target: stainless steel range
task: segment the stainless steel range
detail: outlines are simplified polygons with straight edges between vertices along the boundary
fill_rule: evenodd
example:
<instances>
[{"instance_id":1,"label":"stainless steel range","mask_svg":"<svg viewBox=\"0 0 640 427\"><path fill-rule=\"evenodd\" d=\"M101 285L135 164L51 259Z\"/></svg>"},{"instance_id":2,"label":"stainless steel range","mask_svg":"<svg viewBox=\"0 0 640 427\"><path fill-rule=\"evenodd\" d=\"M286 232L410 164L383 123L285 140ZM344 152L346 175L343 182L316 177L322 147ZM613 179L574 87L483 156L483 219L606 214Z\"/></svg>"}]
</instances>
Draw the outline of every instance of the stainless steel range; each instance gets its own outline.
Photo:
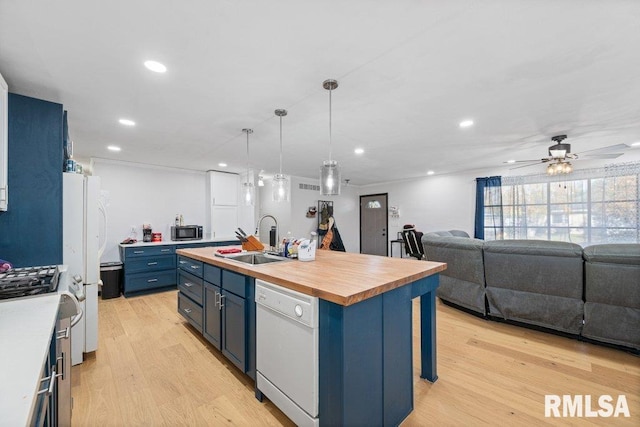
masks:
<instances>
[{"instance_id":1,"label":"stainless steel range","mask_svg":"<svg viewBox=\"0 0 640 427\"><path fill-rule=\"evenodd\" d=\"M54 265L44 266L17 268L11 269L6 272L0 274L0 300L19 297L56 292L60 275L58 266Z\"/></svg>"}]
</instances>

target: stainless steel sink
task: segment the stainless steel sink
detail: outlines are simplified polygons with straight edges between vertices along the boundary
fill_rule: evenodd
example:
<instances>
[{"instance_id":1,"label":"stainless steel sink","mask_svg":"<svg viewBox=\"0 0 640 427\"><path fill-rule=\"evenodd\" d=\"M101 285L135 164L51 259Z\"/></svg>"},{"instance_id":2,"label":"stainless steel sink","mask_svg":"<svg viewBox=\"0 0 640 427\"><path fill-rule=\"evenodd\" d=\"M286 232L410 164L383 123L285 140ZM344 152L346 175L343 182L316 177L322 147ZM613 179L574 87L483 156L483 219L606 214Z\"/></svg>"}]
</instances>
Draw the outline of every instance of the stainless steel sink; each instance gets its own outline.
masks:
<instances>
[{"instance_id":1,"label":"stainless steel sink","mask_svg":"<svg viewBox=\"0 0 640 427\"><path fill-rule=\"evenodd\" d=\"M259 252L250 252L248 253L224 254L215 254L218 256L231 260L253 265L257 265L269 263L286 261L290 261L290 259L282 257Z\"/></svg>"}]
</instances>

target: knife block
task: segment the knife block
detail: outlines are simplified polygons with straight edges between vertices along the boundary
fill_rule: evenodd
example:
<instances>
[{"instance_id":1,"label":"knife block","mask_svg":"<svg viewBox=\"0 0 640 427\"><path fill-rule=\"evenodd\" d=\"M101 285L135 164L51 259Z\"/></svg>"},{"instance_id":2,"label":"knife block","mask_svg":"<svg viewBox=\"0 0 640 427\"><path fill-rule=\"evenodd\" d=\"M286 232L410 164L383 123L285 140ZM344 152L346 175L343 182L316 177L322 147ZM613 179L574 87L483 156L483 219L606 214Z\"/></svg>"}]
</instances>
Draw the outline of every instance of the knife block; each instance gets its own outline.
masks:
<instances>
[{"instance_id":1,"label":"knife block","mask_svg":"<svg viewBox=\"0 0 640 427\"><path fill-rule=\"evenodd\" d=\"M247 251L261 251L264 249L264 245L255 237L252 235L250 235L246 237L247 241L242 243L242 248Z\"/></svg>"}]
</instances>

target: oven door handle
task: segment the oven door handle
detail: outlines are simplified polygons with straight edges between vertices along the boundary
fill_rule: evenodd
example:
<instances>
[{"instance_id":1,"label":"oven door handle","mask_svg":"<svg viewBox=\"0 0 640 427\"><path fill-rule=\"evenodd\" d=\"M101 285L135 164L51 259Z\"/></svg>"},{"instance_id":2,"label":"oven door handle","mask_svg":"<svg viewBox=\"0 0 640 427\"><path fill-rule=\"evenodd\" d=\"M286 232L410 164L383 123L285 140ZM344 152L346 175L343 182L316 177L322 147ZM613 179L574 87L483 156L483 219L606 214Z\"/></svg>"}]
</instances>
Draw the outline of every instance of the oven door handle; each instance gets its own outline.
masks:
<instances>
[{"instance_id":1,"label":"oven door handle","mask_svg":"<svg viewBox=\"0 0 640 427\"><path fill-rule=\"evenodd\" d=\"M80 307L79 309L79 313L72 317L72 318L70 326L71 327L75 326L82 318L84 314L83 310Z\"/></svg>"}]
</instances>

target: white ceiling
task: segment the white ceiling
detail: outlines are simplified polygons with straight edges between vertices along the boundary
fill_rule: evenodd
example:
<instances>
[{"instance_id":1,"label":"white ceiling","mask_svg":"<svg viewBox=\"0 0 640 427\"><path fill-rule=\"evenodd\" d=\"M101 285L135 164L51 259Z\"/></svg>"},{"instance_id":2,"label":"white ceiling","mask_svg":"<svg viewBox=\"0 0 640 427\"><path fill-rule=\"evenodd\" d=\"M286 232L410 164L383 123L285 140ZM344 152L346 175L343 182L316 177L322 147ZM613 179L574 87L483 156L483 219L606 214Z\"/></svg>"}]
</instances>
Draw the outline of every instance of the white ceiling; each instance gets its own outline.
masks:
<instances>
[{"instance_id":1,"label":"white ceiling","mask_svg":"<svg viewBox=\"0 0 640 427\"><path fill-rule=\"evenodd\" d=\"M343 177L358 185L422 176L429 170L441 173L502 168L505 160L546 157L551 135L567 133L574 153L612 145L640 142L640 0L431 0L323 0L208 0L172 1L0 0L0 70L12 92L62 103L68 111L76 158L98 157L201 170L218 169L218 161L228 162L228 170L239 172L246 168L246 138L241 129L251 127L251 167L269 173L278 172L279 122L273 110L284 107L290 113L283 119L284 173L317 178L319 166L329 155L329 93L321 87L326 78L336 78L340 85L333 93L333 157L343 166ZM168 67L166 74L155 74L142 67L146 59L158 60ZM138 123L131 129L117 123L124 116ZM476 121L474 127L462 129L457 124L466 118ZM617 162L638 154L638 149L629 147ZM123 147L118 154L106 150L111 143ZM522 170L543 173L543 165ZM365 149L364 155L353 154L356 146Z\"/></svg>"}]
</instances>

